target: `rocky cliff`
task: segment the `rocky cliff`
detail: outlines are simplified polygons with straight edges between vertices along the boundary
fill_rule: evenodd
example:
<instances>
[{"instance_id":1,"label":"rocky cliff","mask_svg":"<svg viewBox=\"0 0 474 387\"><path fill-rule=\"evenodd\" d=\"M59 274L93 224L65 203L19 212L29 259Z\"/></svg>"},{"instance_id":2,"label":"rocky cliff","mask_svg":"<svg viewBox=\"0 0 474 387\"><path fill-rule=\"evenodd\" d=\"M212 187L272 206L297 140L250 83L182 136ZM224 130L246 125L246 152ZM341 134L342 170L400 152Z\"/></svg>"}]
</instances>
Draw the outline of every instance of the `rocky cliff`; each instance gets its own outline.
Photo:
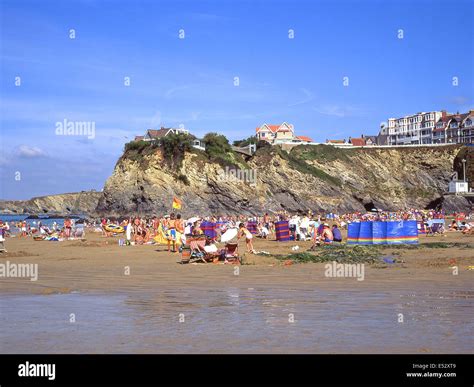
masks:
<instances>
[{"instance_id":1,"label":"rocky cliff","mask_svg":"<svg viewBox=\"0 0 474 387\"><path fill-rule=\"evenodd\" d=\"M33 198L29 200L19 201L0 201L0 212L11 214L54 214L62 215L75 214L93 214L97 206L99 199L102 195L102 192L88 191L83 192L54 195Z\"/></svg>"},{"instance_id":2,"label":"rocky cliff","mask_svg":"<svg viewBox=\"0 0 474 387\"><path fill-rule=\"evenodd\" d=\"M285 209L291 211L305 210L342 212L377 208L392 210L411 208L429 208L443 206L449 210L468 210L472 203L463 197L444 196L454 169L459 170L460 157L472 156L472 149L455 145L436 147L384 149L340 149L324 145L314 146L297 146L287 153L278 147L262 147L252 156L230 165L207 158L204 152L197 151L187 152L178 168L170 167L167 159L159 148L146 151L127 151L118 161L112 176L106 182L97 207L98 213L113 215L132 214L161 214L170 212L173 197L179 197L184 203L181 212L186 215L205 214L257 214ZM237 180L232 175L236 168L247 173L246 179ZM470 162L468 167L469 175L474 169Z\"/></svg>"}]
</instances>

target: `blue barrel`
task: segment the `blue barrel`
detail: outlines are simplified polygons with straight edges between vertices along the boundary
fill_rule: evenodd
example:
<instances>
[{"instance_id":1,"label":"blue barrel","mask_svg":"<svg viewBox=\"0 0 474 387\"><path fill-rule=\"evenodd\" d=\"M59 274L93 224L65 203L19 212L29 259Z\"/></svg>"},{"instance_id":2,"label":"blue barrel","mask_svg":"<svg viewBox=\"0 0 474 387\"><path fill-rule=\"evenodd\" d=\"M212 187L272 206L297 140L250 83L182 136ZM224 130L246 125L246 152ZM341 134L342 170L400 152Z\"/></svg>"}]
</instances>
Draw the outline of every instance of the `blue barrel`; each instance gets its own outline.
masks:
<instances>
[{"instance_id":1,"label":"blue barrel","mask_svg":"<svg viewBox=\"0 0 474 387\"><path fill-rule=\"evenodd\" d=\"M372 230L372 243L377 245L382 244L387 244L387 222L378 221L374 221L373 223Z\"/></svg>"},{"instance_id":2,"label":"blue barrel","mask_svg":"<svg viewBox=\"0 0 474 387\"><path fill-rule=\"evenodd\" d=\"M359 245L370 245L373 243L372 238L373 240L372 226L373 222L368 221L364 221L360 223L360 227L359 231L358 242Z\"/></svg>"},{"instance_id":3,"label":"blue barrel","mask_svg":"<svg viewBox=\"0 0 474 387\"><path fill-rule=\"evenodd\" d=\"M359 232L361 223L357 222L353 222L348 224L348 228L347 243L350 244L357 244L358 242Z\"/></svg>"}]
</instances>

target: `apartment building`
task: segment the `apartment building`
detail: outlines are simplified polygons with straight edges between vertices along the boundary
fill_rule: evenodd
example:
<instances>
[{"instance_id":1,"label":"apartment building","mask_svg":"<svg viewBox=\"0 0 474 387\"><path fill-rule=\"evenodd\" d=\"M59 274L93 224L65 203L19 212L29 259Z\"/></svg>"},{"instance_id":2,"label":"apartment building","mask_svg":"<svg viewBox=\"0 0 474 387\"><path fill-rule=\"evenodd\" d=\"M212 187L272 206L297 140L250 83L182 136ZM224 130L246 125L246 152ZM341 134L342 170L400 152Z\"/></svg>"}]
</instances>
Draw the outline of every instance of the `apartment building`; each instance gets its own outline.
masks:
<instances>
[{"instance_id":1,"label":"apartment building","mask_svg":"<svg viewBox=\"0 0 474 387\"><path fill-rule=\"evenodd\" d=\"M388 145L428 144L433 143L433 131L437 123L442 116L442 111L433 111L431 112L420 112L416 114L398 118L389 118L388 123L388 134L387 141Z\"/></svg>"},{"instance_id":2,"label":"apartment building","mask_svg":"<svg viewBox=\"0 0 474 387\"><path fill-rule=\"evenodd\" d=\"M437 121L435 129L433 131L433 143L453 143L470 144L474 143L474 110L471 110L466 113L447 114L444 110L439 120Z\"/></svg>"}]
</instances>

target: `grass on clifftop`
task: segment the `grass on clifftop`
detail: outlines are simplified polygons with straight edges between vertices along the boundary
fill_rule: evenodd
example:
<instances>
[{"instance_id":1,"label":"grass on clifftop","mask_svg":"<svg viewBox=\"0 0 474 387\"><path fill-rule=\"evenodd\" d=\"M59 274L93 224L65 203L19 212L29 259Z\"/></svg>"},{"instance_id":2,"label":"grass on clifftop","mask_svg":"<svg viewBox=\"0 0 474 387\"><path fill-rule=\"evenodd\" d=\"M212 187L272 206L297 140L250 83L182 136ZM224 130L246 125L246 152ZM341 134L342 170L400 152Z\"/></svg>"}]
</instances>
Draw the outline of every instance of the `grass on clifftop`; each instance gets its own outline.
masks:
<instances>
[{"instance_id":1,"label":"grass on clifftop","mask_svg":"<svg viewBox=\"0 0 474 387\"><path fill-rule=\"evenodd\" d=\"M279 147L274 147L277 149L277 153L284 159L288 161L289 165L296 170L304 174L308 174L336 186L340 186L343 184L339 178L335 177L312 165L308 164L305 160L300 158L297 153L288 153L284 151Z\"/></svg>"},{"instance_id":2,"label":"grass on clifftop","mask_svg":"<svg viewBox=\"0 0 474 387\"><path fill-rule=\"evenodd\" d=\"M329 145L321 145L300 145L296 147L292 148L290 153L299 159L303 160L323 162L330 162L338 160L349 162L350 160L350 156L355 154L355 149L345 149L337 148L333 146Z\"/></svg>"},{"instance_id":3,"label":"grass on clifftop","mask_svg":"<svg viewBox=\"0 0 474 387\"><path fill-rule=\"evenodd\" d=\"M332 176L320 169L308 163L294 154L282 150L280 146L272 146L268 145L257 146L257 151L254 157L258 157L261 163L263 164L271 162L272 158L278 155L278 156L287 161L290 167L304 174L310 175L336 186L341 186L342 182L339 178Z\"/></svg>"}]
</instances>

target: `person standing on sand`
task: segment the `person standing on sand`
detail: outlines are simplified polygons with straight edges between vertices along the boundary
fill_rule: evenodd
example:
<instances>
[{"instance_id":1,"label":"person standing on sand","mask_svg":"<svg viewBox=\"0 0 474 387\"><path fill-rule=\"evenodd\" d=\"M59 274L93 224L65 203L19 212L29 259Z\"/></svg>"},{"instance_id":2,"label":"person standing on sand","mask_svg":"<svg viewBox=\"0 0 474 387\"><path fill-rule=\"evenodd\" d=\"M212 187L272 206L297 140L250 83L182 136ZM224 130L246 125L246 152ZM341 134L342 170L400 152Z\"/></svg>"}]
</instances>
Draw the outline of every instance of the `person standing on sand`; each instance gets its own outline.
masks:
<instances>
[{"instance_id":1,"label":"person standing on sand","mask_svg":"<svg viewBox=\"0 0 474 387\"><path fill-rule=\"evenodd\" d=\"M158 231L160 224L159 219L155 216L154 215L152 222L153 234L156 235Z\"/></svg>"},{"instance_id":2,"label":"person standing on sand","mask_svg":"<svg viewBox=\"0 0 474 387\"><path fill-rule=\"evenodd\" d=\"M6 230L6 228L2 221L0 219L0 252L4 252L6 253L7 251L4 244L5 240Z\"/></svg>"},{"instance_id":3,"label":"person standing on sand","mask_svg":"<svg viewBox=\"0 0 474 387\"><path fill-rule=\"evenodd\" d=\"M306 240L308 233L310 219L309 218L307 215L303 215L305 216L301 219L300 228L300 239L304 241Z\"/></svg>"},{"instance_id":4,"label":"person standing on sand","mask_svg":"<svg viewBox=\"0 0 474 387\"><path fill-rule=\"evenodd\" d=\"M179 244L184 244L185 242L185 225L183 220L181 216L181 214L177 214L175 222L176 232L178 233L177 238L178 245Z\"/></svg>"},{"instance_id":5,"label":"person standing on sand","mask_svg":"<svg viewBox=\"0 0 474 387\"><path fill-rule=\"evenodd\" d=\"M169 231L168 248L168 252L177 252L176 247L176 222L174 213L172 213L169 220L168 227ZM173 246L173 248L171 251L170 248L171 242Z\"/></svg>"},{"instance_id":6,"label":"person standing on sand","mask_svg":"<svg viewBox=\"0 0 474 387\"><path fill-rule=\"evenodd\" d=\"M239 228L238 239L239 241L241 237L245 236L246 240L247 251L251 253L255 254L255 251L253 246L252 241L253 236L249 230L245 227L244 223L240 223Z\"/></svg>"},{"instance_id":7,"label":"person standing on sand","mask_svg":"<svg viewBox=\"0 0 474 387\"><path fill-rule=\"evenodd\" d=\"M27 225L26 221L23 221L21 224L21 230L20 237L26 237L27 235Z\"/></svg>"},{"instance_id":8,"label":"person standing on sand","mask_svg":"<svg viewBox=\"0 0 474 387\"><path fill-rule=\"evenodd\" d=\"M106 237L108 233L107 232L105 228L107 224L107 220L104 218L102 218L101 223L102 233L103 231L102 236Z\"/></svg>"},{"instance_id":9,"label":"person standing on sand","mask_svg":"<svg viewBox=\"0 0 474 387\"><path fill-rule=\"evenodd\" d=\"M71 228L72 228L71 224L71 220L69 218L65 218L64 222L65 234L65 238L68 239L70 238L71 234Z\"/></svg>"},{"instance_id":10,"label":"person standing on sand","mask_svg":"<svg viewBox=\"0 0 474 387\"><path fill-rule=\"evenodd\" d=\"M126 232L126 245L131 245L132 233L132 218L129 218L129 219L124 222L126 222L125 226Z\"/></svg>"}]
</instances>

